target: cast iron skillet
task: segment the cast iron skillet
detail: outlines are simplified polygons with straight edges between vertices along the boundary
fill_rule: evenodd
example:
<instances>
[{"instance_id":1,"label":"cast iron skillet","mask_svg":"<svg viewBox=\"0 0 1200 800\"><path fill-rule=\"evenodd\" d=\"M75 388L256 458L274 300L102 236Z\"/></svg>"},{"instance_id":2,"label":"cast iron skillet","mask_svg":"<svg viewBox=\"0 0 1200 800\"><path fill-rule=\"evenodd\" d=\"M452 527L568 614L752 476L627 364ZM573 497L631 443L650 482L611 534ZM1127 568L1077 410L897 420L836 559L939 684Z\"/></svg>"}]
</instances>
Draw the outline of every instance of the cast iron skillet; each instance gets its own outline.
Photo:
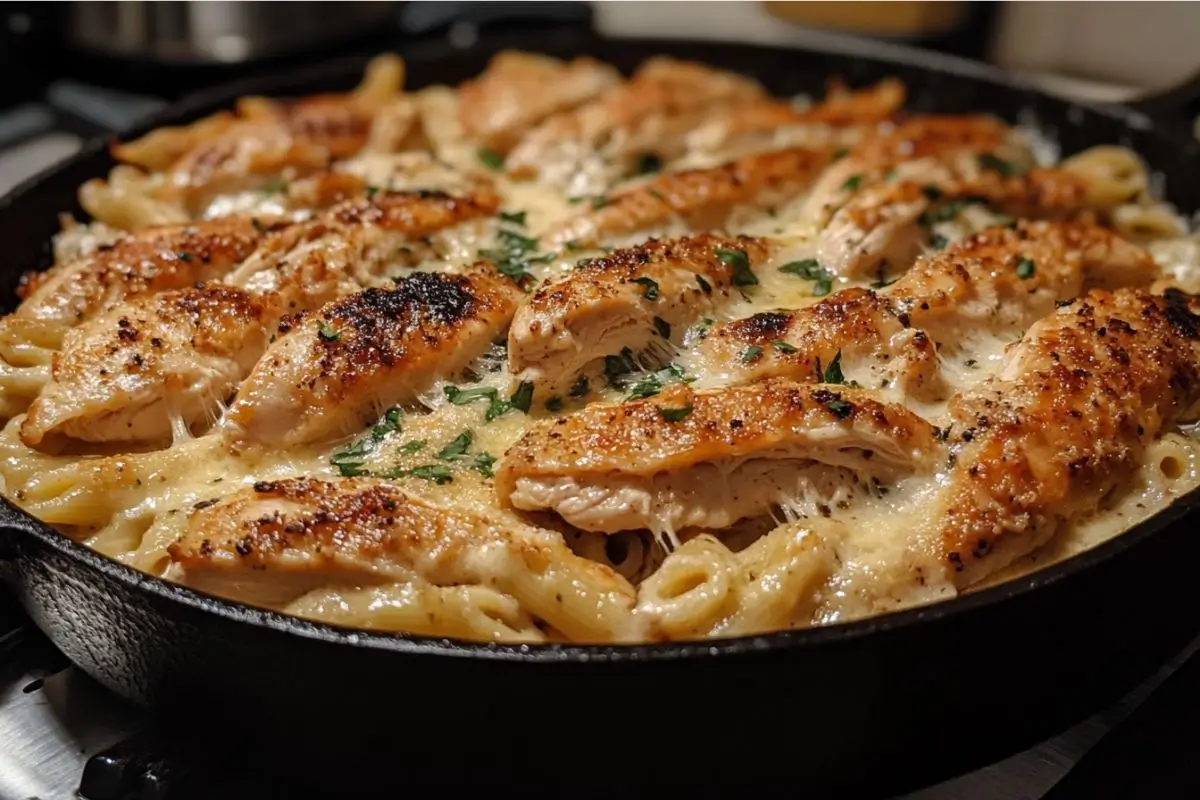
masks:
<instances>
[{"instance_id":1,"label":"cast iron skillet","mask_svg":"<svg viewBox=\"0 0 1200 800\"><path fill-rule=\"evenodd\" d=\"M798 792L844 796L903 790L973 768L1030 745L1110 702L1181 648L1193 636L1194 576L1200 545L1194 495L1102 547L1028 577L940 605L827 628L696 644L621 647L481 645L343 630L249 608L154 579L89 551L5 503L0 509L0 573L38 625L67 656L102 683L190 730L219 763L244 761L342 792L436 783L441 789L519 785L526 791L634 790L648 780L678 788L794 786ZM1070 153L1101 142L1131 145L1167 178L1168 197L1185 211L1200 210L1199 147L1184 136L1161 131L1133 110L1093 110L1049 98L982 67L932 56L900 61L739 45L601 39L572 31L540 41L496 38L463 53L435 44L407 50L411 86L462 80L481 71L491 51L509 44L565 56L587 52L629 71L646 57L662 53L704 61L757 77L776 93L820 92L829 74L859 85L894 75L908 83L912 109L1031 116ZM75 210L77 186L113 166L102 142L94 142L78 156L21 186L0 203L3 287L10 293L23 269L44 262L58 212ZM364 61L353 59L281 78L240 83L186 102L134 131L190 120L250 93L289 94L348 88L360 75Z\"/></svg>"}]
</instances>

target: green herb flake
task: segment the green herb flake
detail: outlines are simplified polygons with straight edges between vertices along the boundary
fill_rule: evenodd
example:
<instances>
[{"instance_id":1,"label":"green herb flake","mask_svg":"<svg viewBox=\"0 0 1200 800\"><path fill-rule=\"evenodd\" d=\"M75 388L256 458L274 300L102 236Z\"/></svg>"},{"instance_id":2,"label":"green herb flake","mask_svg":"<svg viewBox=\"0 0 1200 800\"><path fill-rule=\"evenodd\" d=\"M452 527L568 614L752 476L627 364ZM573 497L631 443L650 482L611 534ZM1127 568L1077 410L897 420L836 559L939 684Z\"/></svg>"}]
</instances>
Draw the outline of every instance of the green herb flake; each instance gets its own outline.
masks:
<instances>
[{"instance_id":1,"label":"green herb flake","mask_svg":"<svg viewBox=\"0 0 1200 800\"><path fill-rule=\"evenodd\" d=\"M841 364L842 360L842 351L839 349L822 374L822 382L829 384L844 384L846 383Z\"/></svg>"},{"instance_id":2,"label":"green herb flake","mask_svg":"<svg viewBox=\"0 0 1200 800\"><path fill-rule=\"evenodd\" d=\"M493 468L496 458L488 453L478 453L471 464L470 468L479 472L486 478L494 478Z\"/></svg>"},{"instance_id":3,"label":"green herb flake","mask_svg":"<svg viewBox=\"0 0 1200 800\"><path fill-rule=\"evenodd\" d=\"M741 250L716 249L715 253L717 258L732 269L732 283L736 286L748 286L757 285L759 281L751 269L747 254Z\"/></svg>"},{"instance_id":4,"label":"green herb flake","mask_svg":"<svg viewBox=\"0 0 1200 800\"><path fill-rule=\"evenodd\" d=\"M978 157L979 164L982 168L994 171L1005 177L1013 177L1021 174L1022 170L1015 163L1004 160L992 154L983 154Z\"/></svg>"},{"instance_id":5,"label":"green herb flake","mask_svg":"<svg viewBox=\"0 0 1200 800\"><path fill-rule=\"evenodd\" d=\"M762 355L762 347L755 345L751 345L744 350L739 358L742 364L749 364L757 360Z\"/></svg>"},{"instance_id":6,"label":"green herb flake","mask_svg":"<svg viewBox=\"0 0 1200 800\"><path fill-rule=\"evenodd\" d=\"M636 166L636 174L643 175L659 172L663 166L663 160L657 153L649 152L639 156Z\"/></svg>"},{"instance_id":7,"label":"green herb flake","mask_svg":"<svg viewBox=\"0 0 1200 800\"><path fill-rule=\"evenodd\" d=\"M526 223L526 211L517 211L513 212L500 212L499 216L500 220L520 226L524 226Z\"/></svg>"},{"instance_id":8,"label":"green herb flake","mask_svg":"<svg viewBox=\"0 0 1200 800\"><path fill-rule=\"evenodd\" d=\"M439 451L436 457L440 460L447 461L456 460L464 456L472 443L472 434L470 430L465 430Z\"/></svg>"},{"instance_id":9,"label":"green herb flake","mask_svg":"<svg viewBox=\"0 0 1200 800\"><path fill-rule=\"evenodd\" d=\"M254 216L251 220L253 226L258 233L265 235L270 230L261 220Z\"/></svg>"},{"instance_id":10,"label":"green herb flake","mask_svg":"<svg viewBox=\"0 0 1200 800\"><path fill-rule=\"evenodd\" d=\"M665 421L673 423L683 421L693 410L693 406L690 404L680 408L665 408L660 406L656 406L658 413Z\"/></svg>"},{"instance_id":11,"label":"green herb flake","mask_svg":"<svg viewBox=\"0 0 1200 800\"><path fill-rule=\"evenodd\" d=\"M839 148L834 152L832 156L832 160L835 161L839 160L849 154L849 148Z\"/></svg>"},{"instance_id":12,"label":"green herb flake","mask_svg":"<svg viewBox=\"0 0 1200 800\"><path fill-rule=\"evenodd\" d=\"M288 190L288 184L280 178L275 178L263 185L261 191L266 194L287 194Z\"/></svg>"},{"instance_id":13,"label":"green herb flake","mask_svg":"<svg viewBox=\"0 0 1200 800\"><path fill-rule=\"evenodd\" d=\"M195 260L195 256L191 252L185 251L181 251L177 253L177 257L182 261L187 262L191 262Z\"/></svg>"},{"instance_id":14,"label":"green herb flake","mask_svg":"<svg viewBox=\"0 0 1200 800\"><path fill-rule=\"evenodd\" d=\"M321 339L329 342L336 341L340 338L340 333L329 324L328 321L323 320L319 323L318 334Z\"/></svg>"},{"instance_id":15,"label":"green herb flake","mask_svg":"<svg viewBox=\"0 0 1200 800\"><path fill-rule=\"evenodd\" d=\"M848 178L843 185L841 189L848 191L856 191L860 186L862 179L861 175L856 174Z\"/></svg>"},{"instance_id":16,"label":"green herb flake","mask_svg":"<svg viewBox=\"0 0 1200 800\"><path fill-rule=\"evenodd\" d=\"M687 335L702 340L706 338L711 328L715 321L711 318L707 317L703 317L700 321L688 329Z\"/></svg>"},{"instance_id":17,"label":"green herb flake","mask_svg":"<svg viewBox=\"0 0 1200 800\"><path fill-rule=\"evenodd\" d=\"M939 234L932 234L930 241L930 247L936 250L943 250L950 242L946 236Z\"/></svg>"},{"instance_id":18,"label":"green herb flake","mask_svg":"<svg viewBox=\"0 0 1200 800\"><path fill-rule=\"evenodd\" d=\"M389 434L400 430L400 420L401 410L397 407L393 407L386 412L381 422L373 427L371 431L372 438L376 441L380 441Z\"/></svg>"},{"instance_id":19,"label":"green herb flake","mask_svg":"<svg viewBox=\"0 0 1200 800\"><path fill-rule=\"evenodd\" d=\"M465 405L480 399L488 401L489 405L485 413L485 419L489 422L502 415L512 408L510 403L499 398L499 393L497 389L489 387L463 390L453 386L446 386L443 391L449 402L455 405Z\"/></svg>"},{"instance_id":20,"label":"green herb flake","mask_svg":"<svg viewBox=\"0 0 1200 800\"><path fill-rule=\"evenodd\" d=\"M679 366L672 364L643 377L632 387L627 400L643 399L658 394L665 387L671 385L690 382L692 378L687 377Z\"/></svg>"},{"instance_id":21,"label":"green herb flake","mask_svg":"<svg viewBox=\"0 0 1200 800\"><path fill-rule=\"evenodd\" d=\"M656 332L664 339L669 339L671 334L671 326L666 321L659 317L655 316L653 319L653 325Z\"/></svg>"},{"instance_id":22,"label":"green herb flake","mask_svg":"<svg viewBox=\"0 0 1200 800\"><path fill-rule=\"evenodd\" d=\"M1028 279L1034 276L1036 269L1034 261L1028 258L1022 258L1018 263L1016 273L1019 278L1024 279Z\"/></svg>"},{"instance_id":23,"label":"green herb flake","mask_svg":"<svg viewBox=\"0 0 1200 800\"><path fill-rule=\"evenodd\" d=\"M373 200L376 195L381 191L381 187L373 185L368 185L366 188L366 197L368 201Z\"/></svg>"},{"instance_id":24,"label":"green herb flake","mask_svg":"<svg viewBox=\"0 0 1200 800\"><path fill-rule=\"evenodd\" d=\"M404 473L409 476L426 480L431 481L436 484L440 485L451 482L453 478L449 468L443 465L425 465L408 470Z\"/></svg>"},{"instance_id":25,"label":"green herb flake","mask_svg":"<svg viewBox=\"0 0 1200 800\"><path fill-rule=\"evenodd\" d=\"M510 406L527 414L529 413L531 407L534 388L534 384L529 381L522 381L513 393L508 401Z\"/></svg>"},{"instance_id":26,"label":"green herb flake","mask_svg":"<svg viewBox=\"0 0 1200 800\"><path fill-rule=\"evenodd\" d=\"M573 239L569 240L565 243L565 248L570 252L576 252L582 249L582 246L578 240Z\"/></svg>"},{"instance_id":27,"label":"green herb flake","mask_svg":"<svg viewBox=\"0 0 1200 800\"><path fill-rule=\"evenodd\" d=\"M623 377L634 371L637 367L632 351L627 347L622 349L620 355L605 355L604 360L604 373L610 384L617 385Z\"/></svg>"},{"instance_id":28,"label":"green herb flake","mask_svg":"<svg viewBox=\"0 0 1200 800\"><path fill-rule=\"evenodd\" d=\"M779 271L787 274L791 274L814 282L813 297L819 297L827 295L832 291L833 276L826 270L822 268L817 260L812 258L790 262L780 267Z\"/></svg>"},{"instance_id":29,"label":"green herb flake","mask_svg":"<svg viewBox=\"0 0 1200 800\"><path fill-rule=\"evenodd\" d=\"M853 405L846 401L838 398L830 401L825 404L827 409L839 419L844 419L850 415L853 411Z\"/></svg>"},{"instance_id":30,"label":"green herb flake","mask_svg":"<svg viewBox=\"0 0 1200 800\"><path fill-rule=\"evenodd\" d=\"M399 453L408 455L417 453L427 445L427 440L410 440L402 445L399 449Z\"/></svg>"},{"instance_id":31,"label":"green herb flake","mask_svg":"<svg viewBox=\"0 0 1200 800\"><path fill-rule=\"evenodd\" d=\"M660 288L657 282L650 278L642 276L631 281L644 287L643 296L648 300L653 302L658 300L660 296Z\"/></svg>"},{"instance_id":32,"label":"green herb flake","mask_svg":"<svg viewBox=\"0 0 1200 800\"><path fill-rule=\"evenodd\" d=\"M608 198L602 195L591 197L591 205L594 210L598 210L606 206L609 202Z\"/></svg>"},{"instance_id":33,"label":"green herb flake","mask_svg":"<svg viewBox=\"0 0 1200 800\"><path fill-rule=\"evenodd\" d=\"M504 157L497 152L487 148L481 148L477 150L477 156L480 162L489 169L495 171L501 171L504 166Z\"/></svg>"},{"instance_id":34,"label":"green herb flake","mask_svg":"<svg viewBox=\"0 0 1200 800\"><path fill-rule=\"evenodd\" d=\"M780 340L774 340L770 343L778 352L786 354L793 354L797 352L797 348L787 342Z\"/></svg>"},{"instance_id":35,"label":"green herb flake","mask_svg":"<svg viewBox=\"0 0 1200 800\"><path fill-rule=\"evenodd\" d=\"M589 391L589 379L585 376L580 376L572 386L568 393L570 397L575 398L585 397Z\"/></svg>"},{"instance_id":36,"label":"green herb flake","mask_svg":"<svg viewBox=\"0 0 1200 800\"><path fill-rule=\"evenodd\" d=\"M712 285L701 275L697 274L695 277L697 283L702 291L707 295L711 295L713 290Z\"/></svg>"}]
</instances>

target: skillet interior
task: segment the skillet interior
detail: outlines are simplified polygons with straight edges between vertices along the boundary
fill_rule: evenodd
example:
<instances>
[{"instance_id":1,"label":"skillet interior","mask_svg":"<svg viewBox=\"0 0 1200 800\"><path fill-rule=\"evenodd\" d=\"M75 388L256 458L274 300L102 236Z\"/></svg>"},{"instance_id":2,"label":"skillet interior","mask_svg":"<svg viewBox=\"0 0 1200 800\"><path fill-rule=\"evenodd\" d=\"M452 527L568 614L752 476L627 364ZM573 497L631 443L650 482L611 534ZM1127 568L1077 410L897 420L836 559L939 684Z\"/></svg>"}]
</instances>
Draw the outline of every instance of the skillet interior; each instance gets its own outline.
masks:
<instances>
[{"instance_id":1,"label":"skillet interior","mask_svg":"<svg viewBox=\"0 0 1200 800\"><path fill-rule=\"evenodd\" d=\"M890 762L889 782L901 784L983 760L1077 717L1104 695L1119 691L1177 648L1195 628L1182 619L1163 623L1153 637L1138 626L1140 609L1169 607L1177 592L1169 575L1196 554L1182 517L1200 499L1194 494L1136 529L1094 550L1028 577L940 605L827 628L697 644L610 647L566 645L520 646L466 644L398 635L351 632L240 606L158 580L108 560L4 505L0 525L15 532L0 539L0 562L35 619L67 655L119 692L143 702L172 706L222 694L267 709L278 732L311 722L283 712L286 697L309 676L341 674L354 651L354 678L333 688L325 703L361 710L370 690L396 674L461 689L461 696L416 700L422 718L455 713L496 713L556 689L587 688L580 703L599 714L612 700L607 691L708 691L794 680L808 684L770 715L785 720L782 707L816 702L809 710L843 717L824 732L822 780L841 772L840 788L870 777L845 775L846 749ZM1069 153L1093 144L1118 143L1132 147L1167 177L1167 197L1184 211L1200 208L1200 186L1186 178L1200 161L1200 144L1156 131L1137 112L1103 112L1053 101L979 66L961 75L931 65L734 45L650 40L600 41L571 34L546 41L499 40L465 54L433 44L408 50L409 84L453 83L479 72L489 51L509 44L565 56L588 51L626 71L658 52L700 60L752 75L777 94L821 91L828 75L840 75L856 86L890 75L906 81L913 110L950 112L991 111L1011 120L1027 113ZM976 659L1003 674L1006 655L989 650L1024 641L1034 651L1044 647L1041 683L1075 679L1077 685L1052 692L1064 701L1035 720L986 721L990 731L972 742L942 742L946 765L906 765L893 734L867 733L860 727L875 719L884 728L938 694L949 693L949 706L913 728L919 731L963 721L959 692L974 684L941 674ZM0 281L10 296L20 272L48 256L47 245L61 210L79 211L73 196L78 185L113 166L102 143L91 143L79 156L20 187L0 203L0 231L8 247ZM346 87L360 75L363 60L352 60L285 77L248 82L201 95L142 125L142 130L194 118L243 94L311 92ZM731 748L760 728L767 705L730 700L719 739ZM1025 705L1046 699L1046 692L1030 693L1028 678L993 674L1002 687L985 702L974 696L970 718L1013 709L1011 693L1026 692ZM1109 648L1117 660L1091 676L1078 675L1082 663ZM686 675L665 665L685 658L725 656ZM509 698L484 697L461 681L483 681L512 690ZM461 659L390 660L399 654L469 656L471 667ZM293 672L280 687L266 687L261 681L273 669ZM680 722L690 716L682 697L668 706ZM1136 575L1158 564L1157 586ZM1096 647L1115 626L1123 640ZM599 666L612 661L626 664L619 672ZM248 668L250 654L261 654L261 663ZM1058 623L1076 626L1066 637ZM1103 599L1120 593L1127 603Z\"/></svg>"}]
</instances>

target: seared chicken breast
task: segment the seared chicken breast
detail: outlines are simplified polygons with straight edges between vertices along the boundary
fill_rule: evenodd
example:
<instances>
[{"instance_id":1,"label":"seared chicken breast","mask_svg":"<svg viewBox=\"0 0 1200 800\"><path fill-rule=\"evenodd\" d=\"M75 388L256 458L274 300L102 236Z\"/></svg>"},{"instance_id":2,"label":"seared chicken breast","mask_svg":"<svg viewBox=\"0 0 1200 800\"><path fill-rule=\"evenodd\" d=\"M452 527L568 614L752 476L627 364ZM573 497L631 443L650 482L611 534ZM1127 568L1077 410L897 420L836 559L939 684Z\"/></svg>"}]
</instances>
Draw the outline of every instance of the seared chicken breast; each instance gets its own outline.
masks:
<instances>
[{"instance_id":1,"label":"seared chicken breast","mask_svg":"<svg viewBox=\"0 0 1200 800\"><path fill-rule=\"evenodd\" d=\"M1150 285L1158 273L1148 253L1096 224L1077 222L1020 222L1013 228L992 228L918 260L916 266L883 294L855 287L841 291L797 311L762 313L713 328L685 366L703 385L751 382L768 376L820 382L830 369L850 380L905 398L924 400L945 399L947 387L940 379L939 350L954 351L977 345L982 337L1016 333L1052 311L1057 303L1075 298L1089 288Z\"/></svg>"},{"instance_id":2,"label":"seared chicken breast","mask_svg":"<svg viewBox=\"0 0 1200 800\"><path fill-rule=\"evenodd\" d=\"M840 386L808 386L786 381L771 381L749 386L698 392L678 384L649 399L619 404L594 403L567 417L538 422L507 452L496 475L496 492L501 501L523 510L552 510L580 529L607 533L646 528L672 540L678 530L693 527L722 529L745 517L765 515L780 506L795 514L812 515L873 488L872 480L889 481L934 467L943 451L934 428L911 411L874 400L869 393Z\"/></svg>"},{"instance_id":3,"label":"seared chicken breast","mask_svg":"<svg viewBox=\"0 0 1200 800\"><path fill-rule=\"evenodd\" d=\"M461 125L467 138L503 154L513 147L524 132L553 114L569 111L592 99L621 80L619 72L611 66L585 56L566 62L554 58L514 51L503 51L491 59L486 70L476 78L465 82L458 88Z\"/></svg>"},{"instance_id":4,"label":"seared chicken breast","mask_svg":"<svg viewBox=\"0 0 1200 800\"><path fill-rule=\"evenodd\" d=\"M1200 395L1200 301L1175 291L1156 297L1142 290L1124 288L1113 291L1097 290L1060 309L1031 328L1009 357L1002 374L952 401L956 457L947 482L928 523L938 532L943 558L960 587L968 586L1049 540L1068 520L1097 509L1107 494L1127 480L1140 465L1145 446L1171 424L1194 415Z\"/></svg>"},{"instance_id":5,"label":"seared chicken breast","mask_svg":"<svg viewBox=\"0 0 1200 800\"><path fill-rule=\"evenodd\" d=\"M184 534L168 549L177 578L186 584L260 605L279 606L318 586L336 583L354 585L408 582L414 576L440 586L487 585L515 597L528 612L573 640L599 627L607 640L637 639L633 587L612 569L573 554L558 534L510 521L492 520L470 512L442 508L387 483L363 478L329 482L306 478L260 482L219 503L191 512Z\"/></svg>"},{"instance_id":6,"label":"seared chicken breast","mask_svg":"<svg viewBox=\"0 0 1200 800\"><path fill-rule=\"evenodd\" d=\"M516 380L533 382L536 395L563 394L590 364L628 349L635 353L649 349L651 358L669 352L673 339L704 312L725 301L734 289L754 282L753 269L768 257L767 243L755 238L700 235L662 242L652 240L643 246L616 251L606 256L581 262L566 278L540 287L518 311L508 335L508 365Z\"/></svg>"},{"instance_id":7,"label":"seared chicken breast","mask_svg":"<svg viewBox=\"0 0 1200 800\"><path fill-rule=\"evenodd\" d=\"M554 114L523 136L506 159L506 170L521 177L538 176L541 181L565 188L571 194L590 194L597 187L606 186L614 176L630 171L639 155L651 152L667 160L683 153L687 133L706 119L726 115L738 106L761 100L765 95L760 85L736 74L668 58L655 58L646 62L630 80L616 85L576 109Z\"/></svg>"},{"instance_id":8,"label":"seared chicken breast","mask_svg":"<svg viewBox=\"0 0 1200 800\"><path fill-rule=\"evenodd\" d=\"M483 261L462 275L415 273L390 289L372 288L334 302L287 325L288 331L271 346L242 386L228 414L226 436L230 441L254 443L277 449L314 441L331 441L360 429L390 406L415 400L439 379L455 375L503 335L524 292L509 278L500 274L491 264Z\"/></svg>"},{"instance_id":9,"label":"seared chicken breast","mask_svg":"<svg viewBox=\"0 0 1200 800\"><path fill-rule=\"evenodd\" d=\"M221 284L207 284L198 288L160 294L129 302L67 333L62 353L54 358L51 379L31 405L21 427L21 439L31 447L52 446L63 437L92 442L159 442L187 437L190 425L203 418L213 420L217 411L262 354L270 333L268 299Z\"/></svg>"},{"instance_id":10,"label":"seared chicken breast","mask_svg":"<svg viewBox=\"0 0 1200 800\"><path fill-rule=\"evenodd\" d=\"M730 212L739 207L771 208L793 198L813 182L829 162L830 152L795 148L776 152L748 156L718 167L666 173L647 183L617 194L551 233L550 240L559 244L570 242L575 246L593 244L603 238L624 236L639 231L655 230L676 223L690 229L723 229Z\"/></svg>"}]
</instances>

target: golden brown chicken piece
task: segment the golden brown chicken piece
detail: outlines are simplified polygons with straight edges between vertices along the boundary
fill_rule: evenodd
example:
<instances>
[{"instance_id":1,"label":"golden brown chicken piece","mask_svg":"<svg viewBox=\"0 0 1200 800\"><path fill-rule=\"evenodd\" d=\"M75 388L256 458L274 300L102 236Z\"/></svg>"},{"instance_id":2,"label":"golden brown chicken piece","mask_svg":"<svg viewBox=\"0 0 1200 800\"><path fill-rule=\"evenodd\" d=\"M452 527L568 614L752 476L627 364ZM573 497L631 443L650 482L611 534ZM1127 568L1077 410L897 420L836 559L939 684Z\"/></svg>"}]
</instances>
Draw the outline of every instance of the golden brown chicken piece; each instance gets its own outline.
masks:
<instances>
[{"instance_id":1,"label":"golden brown chicken piece","mask_svg":"<svg viewBox=\"0 0 1200 800\"><path fill-rule=\"evenodd\" d=\"M592 99L622 79L615 68L586 56L578 57L568 62L545 56L515 51L503 51L491 59L486 70L477 77L459 85L460 120L466 137L482 145L504 154L512 148L525 131L555 113L568 111Z\"/></svg>"},{"instance_id":2,"label":"golden brown chicken piece","mask_svg":"<svg viewBox=\"0 0 1200 800\"><path fill-rule=\"evenodd\" d=\"M211 284L133 300L67 333L62 352L54 358L51 380L31 404L21 427L21 439L31 447L54 450L63 437L92 442L135 442L161 444L173 437L185 440L191 425L204 418L213 421L219 408L265 350L272 323L280 311L267 308L271 300L236 288Z\"/></svg>"},{"instance_id":3,"label":"golden brown chicken piece","mask_svg":"<svg viewBox=\"0 0 1200 800\"><path fill-rule=\"evenodd\" d=\"M348 94L315 95L297 100L274 100L252 97L240 99L236 115L218 114L190 126L157 130L138 140L112 147L115 159L167 174L167 180L155 190L160 199L178 202L195 214L216 194L258 188L277 180L286 169L293 179L325 168L334 159L354 155L366 142L374 116L400 93L404 78L404 63L394 56L381 56L371 62L359 87Z\"/></svg>"},{"instance_id":4,"label":"golden brown chicken piece","mask_svg":"<svg viewBox=\"0 0 1200 800\"><path fill-rule=\"evenodd\" d=\"M825 149L835 149L853 146L873 132L874 127L893 116L903 105L906 92L902 82L889 79L862 90L850 90L835 84L823 101L808 108L798 109L794 103L772 99L738 108L737 113L707 122L687 135L688 149L708 153L744 154L797 146Z\"/></svg>"},{"instance_id":5,"label":"golden brown chicken piece","mask_svg":"<svg viewBox=\"0 0 1200 800\"><path fill-rule=\"evenodd\" d=\"M765 241L748 237L725 237L703 234L674 240L654 241L583 262L564 279L541 287L519 308L508 336L508 366L515 380L533 382L536 397L564 394L590 364L628 348L632 353L649 350L649 361L670 352L669 344L705 311L726 301L733 290L757 282L752 270L769 256Z\"/></svg>"},{"instance_id":6,"label":"golden brown chicken piece","mask_svg":"<svg viewBox=\"0 0 1200 800\"><path fill-rule=\"evenodd\" d=\"M762 86L739 75L688 62L662 57L647 60L630 80L612 87L595 99L575 109L553 115L522 137L507 159L506 168L517 176L539 175L543 181L572 189L587 161L596 158L616 175L629 170L640 155L653 152L665 160L683 153L687 134L705 119L730 113L733 108L765 98Z\"/></svg>"},{"instance_id":7,"label":"golden brown chicken piece","mask_svg":"<svg viewBox=\"0 0 1200 800\"><path fill-rule=\"evenodd\" d=\"M252 253L267 233L284 225L273 220L244 217L232 217L177 226L145 229L124 236L112 245L74 261L56 265L43 273L27 273L18 292L23 301L10 318L38 320L66 329L127 298L173 289L223 276Z\"/></svg>"},{"instance_id":8,"label":"golden brown chicken piece","mask_svg":"<svg viewBox=\"0 0 1200 800\"><path fill-rule=\"evenodd\" d=\"M503 333L524 293L510 278L502 275L488 262L481 262L462 275L415 273L390 289L372 288L336 301L283 327L291 328L272 345L243 384L227 416L226 439L281 449L308 442L333 440L359 429L390 406L413 401L440 378L451 377L480 355Z\"/></svg>"},{"instance_id":9,"label":"golden brown chicken piece","mask_svg":"<svg viewBox=\"0 0 1200 800\"><path fill-rule=\"evenodd\" d=\"M637 622L632 614L635 592L628 582L610 568L572 554L560 535L511 521L492 520L466 511L445 509L377 480L353 479L331 482L299 478L259 483L215 505L192 512L185 532L169 549L176 577L186 584L251 603L277 607L318 586L334 583L354 585L409 582L415 577L439 586L488 585L516 598L524 610L573 640L613 641L637 639Z\"/></svg>"},{"instance_id":10,"label":"golden brown chicken piece","mask_svg":"<svg viewBox=\"0 0 1200 800\"><path fill-rule=\"evenodd\" d=\"M970 206L983 206L989 213L1036 219L1060 219L1075 216L1089 207L1085 183L1073 174L1057 170L1035 168L1018 176L1006 176L991 170L972 169L970 177L965 177L962 171L937 169L930 171L947 177L943 180L913 181L879 184L856 193L834 216L818 236L816 252L822 267L835 274L859 280L879 273L883 265L904 270L930 241L937 223L952 220Z\"/></svg>"},{"instance_id":11,"label":"golden brown chicken piece","mask_svg":"<svg viewBox=\"0 0 1200 800\"><path fill-rule=\"evenodd\" d=\"M959 587L967 587L1049 540L1069 519L1097 508L1107 492L1123 483L1139 467L1146 444L1194 409L1200 397L1200 301L1178 292L1156 297L1142 290L1120 289L1111 292L1097 289L1033 326L1011 354L1002 374L952 402L956 456L948 482L929 520L940 536L942 556Z\"/></svg>"},{"instance_id":12,"label":"golden brown chicken piece","mask_svg":"<svg viewBox=\"0 0 1200 800\"><path fill-rule=\"evenodd\" d=\"M1159 274L1149 254L1100 226L1079 222L1021 222L1014 228L992 228L923 258L884 295L860 288L846 289L798 311L764 313L713 328L700 346L688 371L699 376L701 385L751 382L768 376L818 381L835 365L838 373L867 387L887 387L901 398L937 399L947 388L939 378L939 350L954 352L968 340L1019 332L1054 309L1055 303L1073 299L1088 289L1149 285Z\"/></svg>"},{"instance_id":13,"label":"golden brown chicken piece","mask_svg":"<svg viewBox=\"0 0 1200 800\"><path fill-rule=\"evenodd\" d=\"M688 527L724 528L745 517L766 515L776 506L806 516L873 489L872 479L886 482L934 467L942 451L935 428L908 410L876 401L866 392L839 386L808 386L786 381L768 381L752 386L700 391L678 384L649 399L621 404L592 404L569 416L537 423L504 455L494 483L500 501L525 510L553 510L577 528L608 533L645 527L671 540L676 532Z\"/></svg>"},{"instance_id":14,"label":"golden brown chicken piece","mask_svg":"<svg viewBox=\"0 0 1200 800\"><path fill-rule=\"evenodd\" d=\"M613 196L597 208L567 222L549 237L555 243L593 244L605 238L662 228L676 221L693 230L723 229L731 211L740 206L772 208L803 192L817 177L829 162L831 153L798 148L788 150L748 156L718 167L666 173L645 184Z\"/></svg>"}]
</instances>

